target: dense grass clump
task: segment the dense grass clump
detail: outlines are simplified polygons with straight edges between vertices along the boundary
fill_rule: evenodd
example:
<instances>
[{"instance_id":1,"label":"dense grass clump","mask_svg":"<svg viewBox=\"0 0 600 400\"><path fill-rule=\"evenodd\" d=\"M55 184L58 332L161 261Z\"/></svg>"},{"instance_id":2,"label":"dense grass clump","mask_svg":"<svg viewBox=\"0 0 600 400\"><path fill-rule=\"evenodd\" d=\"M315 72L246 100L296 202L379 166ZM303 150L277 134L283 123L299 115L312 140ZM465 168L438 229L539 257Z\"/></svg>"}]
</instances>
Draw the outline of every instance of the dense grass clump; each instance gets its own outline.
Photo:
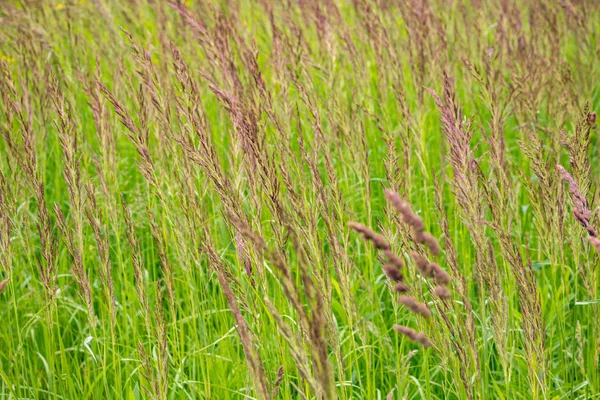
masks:
<instances>
[{"instance_id":1,"label":"dense grass clump","mask_svg":"<svg viewBox=\"0 0 600 400\"><path fill-rule=\"evenodd\" d=\"M595 0L283 0L65 0L59 1L9 0L0 3L0 399L141 399L593 399L600 393L599 142L595 112L600 104L600 11Z\"/></svg>"}]
</instances>

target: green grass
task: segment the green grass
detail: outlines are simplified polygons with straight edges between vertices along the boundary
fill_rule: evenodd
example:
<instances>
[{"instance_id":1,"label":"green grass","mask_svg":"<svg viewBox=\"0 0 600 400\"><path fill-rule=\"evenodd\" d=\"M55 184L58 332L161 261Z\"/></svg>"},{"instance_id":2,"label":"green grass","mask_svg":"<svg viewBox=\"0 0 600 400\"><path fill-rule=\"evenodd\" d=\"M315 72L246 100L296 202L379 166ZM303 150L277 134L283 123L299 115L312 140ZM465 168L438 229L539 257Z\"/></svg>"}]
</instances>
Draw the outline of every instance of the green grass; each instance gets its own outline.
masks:
<instances>
[{"instance_id":1,"label":"green grass","mask_svg":"<svg viewBox=\"0 0 600 400\"><path fill-rule=\"evenodd\" d=\"M589 226L598 229L598 140L593 111L599 109L600 14L593 1L541 1L473 2L465 0L320 2L220 1L209 2L82 0L32 2L11 0L0 5L0 280L9 279L0 294L0 399L163 399L321 398L358 399L594 399L600 391L599 259L572 211L577 206L556 165L564 166L587 201ZM389 187L406 199L440 243L442 254L432 259L453 276L447 303L432 295L433 284L418 273L410 256L412 250L427 254L384 197ZM382 234L405 263L410 294L431 307L431 319L413 314L400 303L381 267L386 258L347 225L354 220ZM468 118L473 137L460 149L446 136L442 113L454 104L466 118L456 127L464 138ZM393 331L397 324L425 333L433 345L428 349ZM76 275L79 264L90 284L89 305ZM442 96L442 110L424 87ZM61 229L55 205L64 213L66 229ZM130 233L125 209L131 212Z\"/></svg>"}]
</instances>

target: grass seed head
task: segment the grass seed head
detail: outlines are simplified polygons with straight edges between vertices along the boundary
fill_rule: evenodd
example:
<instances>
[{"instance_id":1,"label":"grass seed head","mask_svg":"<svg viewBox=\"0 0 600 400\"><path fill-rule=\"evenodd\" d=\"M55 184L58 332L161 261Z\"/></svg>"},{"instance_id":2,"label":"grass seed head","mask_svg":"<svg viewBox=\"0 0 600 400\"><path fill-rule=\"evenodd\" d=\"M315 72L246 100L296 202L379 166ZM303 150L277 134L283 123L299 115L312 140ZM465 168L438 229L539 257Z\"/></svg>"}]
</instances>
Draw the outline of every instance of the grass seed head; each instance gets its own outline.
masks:
<instances>
[{"instance_id":1,"label":"grass seed head","mask_svg":"<svg viewBox=\"0 0 600 400\"><path fill-rule=\"evenodd\" d=\"M394 330L399 333L409 338L409 339L418 343L425 347L431 347L431 344L424 333L420 332L416 332L416 331L410 328L403 326L398 325L394 325Z\"/></svg>"},{"instance_id":2,"label":"grass seed head","mask_svg":"<svg viewBox=\"0 0 600 400\"><path fill-rule=\"evenodd\" d=\"M440 298L445 299L450 298L450 292L447 287L439 285L434 288L434 295Z\"/></svg>"},{"instance_id":3,"label":"grass seed head","mask_svg":"<svg viewBox=\"0 0 600 400\"><path fill-rule=\"evenodd\" d=\"M433 273L434 279L437 284L442 285L447 285L450 281L450 275L437 264L435 263L430 263L430 267Z\"/></svg>"},{"instance_id":4,"label":"grass seed head","mask_svg":"<svg viewBox=\"0 0 600 400\"><path fill-rule=\"evenodd\" d=\"M392 251L388 249L389 250L384 250L384 254L387 258L390 264L394 265L397 269L402 269L404 265L402 259L398 256Z\"/></svg>"},{"instance_id":5,"label":"grass seed head","mask_svg":"<svg viewBox=\"0 0 600 400\"><path fill-rule=\"evenodd\" d=\"M431 312L429 308L424 303L420 303L416 301L413 297L402 295L398 296L398 302L404 305L412 311L413 313L421 315L426 318L428 318L431 316Z\"/></svg>"},{"instance_id":6,"label":"grass seed head","mask_svg":"<svg viewBox=\"0 0 600 400\"><path fill-rule=\"evenodd\" d=\"M0 293L4 290L8 282L8 279L4 279L4 280L0 282Z\"/></svg>"},{"instance_id":7,"label":"grass seed head","mask_svg":"<svg viewBox=\"0 0 600 400\"><path fill-rule=\"evenodd\" d=\"M418 253L416 252L412 252L411 255L416 267L420 271L422 275L426 277L430 277L432 273L431 265L428 260Z\"/></svg>"},{"instance_id":8,"label":"grass seed head","mask_svg":"<svg viewBox=\"0 0 600 400\"><path fill-rule=\"evenodd\" d=\"M378 234L368 227L362 224L354 222L350 222L349 225L352 229L361 234L364 239L372 242L375 248L381 250L389 250L390 246L386 239L382 236Z\"/></svg>"},{"instance_id":9,"label":"grass seed head","mask_svg":"<svg viewBox=\"0 0 600 400\"><path fill-rule=\"evenodd\" d=\"M395 265L389 264L383 265L383 269L388 278L393 281L398 282L402 281L403 280L403 276L402 274Z\"/></svg>"},{"instance_id":10,"label":"grass seed head","mask_svg":"<svg viewBox=\"0 0 600 400\"><path fill-rule=\"evenodd\" d=\"M592 246L596 249L596 251L600 252L600 240L597 238L592 236L588 236L588 240Z\"/></svg>"},{"instance_id":11,"label":"grass seed head","mask_svg":"<svg viewBox=\"0 0 600 400\"><path fill-rule=\"evenodd\" d=\"M398 292L399 293L404 293L408 292L409 288L402 282L397 282L395 286L394 287L394 291Z\"/></svg>"}]
</instances>

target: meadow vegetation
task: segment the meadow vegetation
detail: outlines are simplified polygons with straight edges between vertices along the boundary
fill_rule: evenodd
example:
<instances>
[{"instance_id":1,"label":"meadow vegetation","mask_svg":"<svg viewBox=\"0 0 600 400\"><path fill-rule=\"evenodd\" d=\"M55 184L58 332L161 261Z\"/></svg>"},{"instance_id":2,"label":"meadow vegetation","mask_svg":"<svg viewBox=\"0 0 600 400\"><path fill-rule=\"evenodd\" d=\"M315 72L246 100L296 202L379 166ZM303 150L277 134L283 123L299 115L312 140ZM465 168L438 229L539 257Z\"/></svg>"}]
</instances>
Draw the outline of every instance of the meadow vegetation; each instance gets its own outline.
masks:
<instances>
[{"instance_id":1,"label":"meadow vegetation","mask_svg":"<svg viewBox=\"0 0 600 400\"><path fill-rule=\"evenodd\" d=\"M599 142L595 112L600 104L600 11L595 0L46 0L7 0L0 3L0 399L595 399L600 391Z\"/></svg>"}]
</instances>

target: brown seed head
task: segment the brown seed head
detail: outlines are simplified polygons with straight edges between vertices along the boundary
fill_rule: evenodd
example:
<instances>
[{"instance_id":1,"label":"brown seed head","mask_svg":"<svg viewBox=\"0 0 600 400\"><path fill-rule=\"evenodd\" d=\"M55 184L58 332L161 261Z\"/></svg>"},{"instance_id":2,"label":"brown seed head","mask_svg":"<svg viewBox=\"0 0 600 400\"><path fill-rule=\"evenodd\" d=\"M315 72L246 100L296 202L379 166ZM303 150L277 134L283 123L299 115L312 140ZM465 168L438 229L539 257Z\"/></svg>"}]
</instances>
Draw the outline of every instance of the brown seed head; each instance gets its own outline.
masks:
<instances>
[{"instance_id":1,"label":"brown seed head","mask_svg":"<svg viewBox=\"0 0 600 400\"><path fill-rule=\"evenodd\" d=\"M279 394L279 387L283 379L284 373L284 371L283 366L280 366L278 370L277 378L274 384L274 389L273 393L275 397L276 396Z\"/></svg>"},{"instance_id":2,"label":"brown seed head","mask_svg":"<svg viewBox=\"0 0 600 400\"><path fill-rule=\"evenodd\" d=\"M8 279L6 279L0 282L0 293L4 290L8 282Z\"/></svg>"},{"instance_id":3,"label":"brown seed head","mask_svg":"<svg viewBox=\"0 0 600 400\"><path fill-rule=\"evenodd\" d=\"M436 239L433 235L424 232L420 235L420 239L421 239L420 243L424 244L429 250L431 254L435 256L439 255L440 251L440 247Z\"/></svg>"},{"instance_id":4,"label":"brown seed head","mask_svg":"<svg viewBox=\"0 0 600 400\"><path fill-rule=\"evenodd\" d=\"M399 214L403 215L409 214L413 214L409 204L402 199L397 193L389 189L386 189L385 192L386 199L389 201Z\"/></svg>"},{"instance_id":5,"label":"brown seed head","mask_svg":"<svg viewBox=\"0 0 600 400\"><path fill-rule=\"evenodd\" d=\"M419 254L415 252L411 252L411 256L417 268L421 273L422 275L427 277L431 276L431 272L432 273L429 261Z\"/></svg>"},{"instance_id":6,"label":"brown seed head","mask_svg":"<svg viewBox=\"0 0 600 400\"><path fill-rule=\"evenodd\" d=\"M368 227L362 224L354 222L350 222L349 227L361 234L364 239L372 242L375 248L382 250L389 250L390 246L386 239L382 236L376 233Z\"/></svg>"},{"instance_id":7,"label":"brown seed head","mask_svg":"<svg viewBox=\"0 0 600 400\"><path fill-rule=\"evenodd\" d=\"M398 302L404 305L408 308L414 313L419 314L427 318L431 316L431 312L425 304L417 302L415 299L409 296L404 296L402 295L398 297Z\"/></svg>"},{"instance_id":8,"label":"brown seed head","mask_svg":"<svg viewBox=\"0 0 600 400\"><path fill-rule=\"evenodd\" d=\"M590 223L590 221L592 214L588 206L587 201L580 191L577 184L571 174L567 172L565 168L557 164L556 168L559 173L566 182L568 182L570 195L573 205L572 211L575 217L579 222L587 231L590 236L596 237L597 235Z\"/></svg>"},{"instance_id":9,"label":"brown seed head","mask_svg":"<svg viewBox=\"0 0 600 400\"><path fill-rule=\"evenodd\" d=\"M408 288L403 282L399 282L395 285L394 290L395 291L399 293L404 293L408 292L409 289Z\"/></svg>"},{"instance_id":10,"label":"brown seed head","mask_svg":"<svg viewBox=\"0 0 600 400\"><path fill-rule=\"evenodd\" d=\"M448 273L444 270L437 264L435 263L431 263L430 266L434 276L435 282L440 285L447 285L450 281L450 277Z\"/></svg>"},{"instance_id":11,"label":"brown seed head","mask_svg":"<svg viewBox=\"0 0 600 400\"><path fill-rule=\"evenodd\" d=\"M421 332L417 332L410 328L403 326L398 325L394 325L394 330L403 335L407 337L411 340L421 344L425 347L430 347L431 345L427 338L425 334Z\"/></svg>"},{"instance_id":12,"label":"brown seed head","mask_svg":"<svg viewBox=\"0 0 600 400\"><path fill-rule=\"evenodd\" d=\"M588 240L592 246L596 249L596 251L600 252L600 240L597 238L592 236L588 236Z\"/></svg>"},{"instance_id":13,"label":"brown seed head","mask_svg":"<svg viewBox=\"0 0 600 400\"><path fill-rule=\"evenodd\" d=\"M383 269L386 275L389 279L393 281L398 282L403 280L403 276L402 274L395 265L389 264L383 265Z\"/></svg>"},{"instance_id":14,"label":"brown seed head","mask_svg":"<svg viewBox=\"0 0 600 400\"><path fill-rule=\"evenodd\" d=\"M401 269L404 267L402 259L393 252L390 250L384 250L384 254L387 258L390 264L393 264L396 268Z\"/></svg>"},{"instance_id":15,"label":"brown seed head","mask_svg":"<svg viewBox=\"0 0 600 400\"><path fill-rule=\"evenodd\" d=\"M439 285L434 288L434 295L440 298L445 299L450 298L450 293L448 289L444 286L441 286Z\"/></svg>"},{"instance_id":16,"label":"brown seed head","mask_svg":"<svg viewBox=\"0 0 600 400\"><path fill-rule=\"evenodd\" d=\"M411 227L412 228L413 236L417 236L423 232L425 228L422 218L415 214L412 214L406 221Z\"/></svg>"}]
</instances>

